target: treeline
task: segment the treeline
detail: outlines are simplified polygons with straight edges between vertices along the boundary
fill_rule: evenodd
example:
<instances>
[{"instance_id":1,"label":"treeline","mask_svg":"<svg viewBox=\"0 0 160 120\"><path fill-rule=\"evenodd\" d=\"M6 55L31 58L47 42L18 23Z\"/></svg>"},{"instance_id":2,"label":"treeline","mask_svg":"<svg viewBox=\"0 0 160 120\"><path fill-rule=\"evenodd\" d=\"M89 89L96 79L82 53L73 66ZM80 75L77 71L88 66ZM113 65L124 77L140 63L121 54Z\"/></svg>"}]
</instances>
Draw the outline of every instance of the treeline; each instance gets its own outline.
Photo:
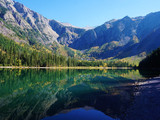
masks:
<instances>
[{"instance_id":1,"label":"treeline","mask_svg":"<svg viewBox=\"0 0 160 120\"><path fill-rule=\"evenodd\" d=\"M158 49L154 51L143 60L140 62L139 67L140 68L160 68L160 48L158 48Z\"/></svg>"},{"instance_id":2,"label":"treeline","mask_svg":"<svg viewBox=\"0 0 160 120\"><path fill-rule=\"evenodd\" d=\"M115 61L109 61L107 64L108 67L134 67L134 66L127 62L117 61L119 60Z\"/></svg>"},{"instance_id":3,"label":"treeline","mask_svg":"<svg viewBox=\"0 0 160 120\"><path fill-rule=\"evenodd\" d=\"M68 67L77 66L101 66L104 64L100 61L80 61L74 58L68 57L68 58L64 56L53 54L50 50L46 49L39 49L44 47L39 47L38 51L34 46L34 48L30 46L29 45L16 43L16 42L7 38L0 34L0 66L29 66L42 67L59 66L70 66Z\"/></svg>"}]
</instances>

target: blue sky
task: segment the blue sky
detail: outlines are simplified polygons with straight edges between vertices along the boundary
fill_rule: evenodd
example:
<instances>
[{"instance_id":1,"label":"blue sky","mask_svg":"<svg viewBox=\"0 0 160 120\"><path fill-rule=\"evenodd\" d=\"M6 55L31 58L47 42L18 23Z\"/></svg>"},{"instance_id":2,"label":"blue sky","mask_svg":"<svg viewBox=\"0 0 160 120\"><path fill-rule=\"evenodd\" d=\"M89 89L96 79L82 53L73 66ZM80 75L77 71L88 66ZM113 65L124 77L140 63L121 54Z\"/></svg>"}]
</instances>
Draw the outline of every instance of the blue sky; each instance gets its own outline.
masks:
<instances>
[{"instance_id":1,"label":"blue sky","mask_svg":"<svg viewBox=\"0 0 160 120\"><path fill-rule=\"evenodd\" d=\"M143 16L151 12L153 12L160 11L160 0L14 0L22 3L29 8L43 15L44 16L49 19L53 19L57 20L61 22L69 23L73 25L81 27L90 26L95 26L103 24L103 23L112 19L117 19L122 18L127 15L131 17L142 16Z\"/></svg>"}]
</instances>

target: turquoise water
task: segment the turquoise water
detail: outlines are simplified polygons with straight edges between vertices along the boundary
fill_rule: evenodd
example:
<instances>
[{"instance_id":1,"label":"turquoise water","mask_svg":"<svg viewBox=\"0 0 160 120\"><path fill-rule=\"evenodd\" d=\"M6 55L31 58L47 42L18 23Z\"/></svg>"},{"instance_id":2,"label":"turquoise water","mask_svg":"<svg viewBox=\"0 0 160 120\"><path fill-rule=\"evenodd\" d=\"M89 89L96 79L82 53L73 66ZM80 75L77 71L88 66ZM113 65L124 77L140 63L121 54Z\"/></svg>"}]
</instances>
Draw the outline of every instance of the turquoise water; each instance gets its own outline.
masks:
<instances>
[{"instance_id":1,"label":"turquoise water","mask_svg":"<svg viewBox=\"0 0 160 120\"><path fill-rule=\"evenodd\" d=\"M132 103L133 102L135 93L137 89L137 83L144 78L139 72L138 70L47 70L43 69L37 70L30 69L24 70L1 69L0 72L0 120L50 120L90 120L88 119L97 120L108 120L119 119L125 116L125 112Z\"/></svg>"}]
</instances>

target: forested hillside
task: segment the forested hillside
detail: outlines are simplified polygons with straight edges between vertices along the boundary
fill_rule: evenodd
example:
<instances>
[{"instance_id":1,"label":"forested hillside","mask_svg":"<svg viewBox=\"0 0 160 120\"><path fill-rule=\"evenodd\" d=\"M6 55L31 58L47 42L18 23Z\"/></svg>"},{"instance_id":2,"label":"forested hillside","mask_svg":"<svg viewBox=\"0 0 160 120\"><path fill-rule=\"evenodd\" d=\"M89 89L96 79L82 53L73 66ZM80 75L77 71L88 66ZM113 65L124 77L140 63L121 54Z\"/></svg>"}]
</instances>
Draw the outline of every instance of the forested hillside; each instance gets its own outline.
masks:
<instances>
[{"instance_id":1,"label":"forested hillside","mask_svg":"<svg viewBox=\"0 0 160 120\"><path fill-rule=\"evenodd\" d=\"M26 44L21 43L17 43L2 35L0 35L0 63L1 65L5 65L12 66L12 65L17 66L23 66L21 65L28 66L48 66L53 65L51 66L65 65L67 64L65 59L67 58L64 58L66 57L53 55L51 51L41 46L39 46L37 45L32 47Z\"/></svg>"},{"instance_id":2,"label":"forested hillside","mask_svg":"<svg viewBox=\"0 0 160 120\"><path fill-rule=\"evenodd\" d=\"M103 62L101 61L81 61L76 59L72 57L67 57L60 55L54 54L51 50L47 49L43 46L38 44L33 46L32 47L26 44L22 43L16 43L15 41L8 39L10 38L4 37L1 33L0 36L0 66L26 66L43 67L62 66L66 66L70 67L75 66L103 66Z\"/></svg>"},{"instance_id":3,"label":"forested hillside","mask_svg":"<svg viewBox=\"0 0 160 120\"><path fill-rule=\"evenodd\" d=\"M140 62L139 67L142 68L160 68L160 48L158 48L158 49L154 51L143 60Z\"/></svg>"}]
</instances>

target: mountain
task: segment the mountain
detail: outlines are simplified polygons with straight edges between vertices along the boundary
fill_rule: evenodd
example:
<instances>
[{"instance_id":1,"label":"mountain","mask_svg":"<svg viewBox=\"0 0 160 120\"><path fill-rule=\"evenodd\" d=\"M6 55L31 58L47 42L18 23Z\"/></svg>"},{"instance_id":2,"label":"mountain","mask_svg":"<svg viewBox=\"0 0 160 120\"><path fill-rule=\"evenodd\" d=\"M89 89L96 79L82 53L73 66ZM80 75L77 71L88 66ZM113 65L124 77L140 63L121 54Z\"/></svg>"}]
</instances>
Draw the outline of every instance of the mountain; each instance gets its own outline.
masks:
<instances>
[{"instance_id":1,"label":"mountain","mask_svg":"<svg viewBox=\"0 0 160 120\"><path fill-rule=\"evenodd\" d=\"M65 26L57 21L53 20L50 20L35 12L24 6L24 5L17 2L15 2L11 0L0 0L0 6L6 8L6 12L3 17L2 15L4 21L8 24L12 25L13 28L18 28L19 30L17 31L22 32L24 32L30 34L30 32L36 33L34 34L33 34L31 38L28 38L28 41L31 41L31 39L37 39L35 40L43 44L48 44L53 42L54 41L58 43L57 39L60 37L65 39L65 37L69 38L67 37L69 36L62 36L63 32L66 32L67 34L67 35L76 37L76 33L78 32L80 33L86 30L83 29ZM53 28L54 26L54 30ZM75 34L74 32L75 30Z\"/></svg>"},{"instance_id":2,"label":"mountain","mask_svg":"<svg viewBox=\"0 0 160 120\"><path fill-rule=\"evenodd\" d=\"M119 58L120 56L122 57L129 56L127 57L132 56L133 56L144 53L144 54L148 53L147 54L160 47L160 28L156 30L154 30L150 33L149 34L148 36L143 39L140 43L134 44L131 46L130 46L126 49L120 54L119 53Z\"/></svg>"},{"instance_id":3,"label":"mountain","mask_svg":"<svg viewBox=\"0 0 160 120\"><path fill-rule=\"evenodd\" d=\"M151 13L144 17L141 17L131 18L127 16L119 20L112 20L103 24L103 25L99 26L94 29L86 31L84 34L73 43L69 45L71 47L75 49L84 50L86 51L84 53L90 56L97 58L101 58L103 59L112 57L117 58L122 58L129 57L137 55L141 55L143 53L147 54L151 52L152 50L157 49L160 45L159 37L160 33L159 34L160 26L160 21L157 19L160 19L160 12L155 12L157 13Z\"/></svg>"},{"instance_id":4,"label":"mountain","mask_svg":"<svg viewBox=\"0 0 160 120\"><path fill-rule=\"evenodd\" d=\"M56 30L56 32L59 36L57 39L57 41L61 44L69 45L69 44L73 43L76 38L80 37L80 33L81 35L84 31L85 33L85 29L81 29L76 27L70 26L72 25L66 25L65 23L65 25L54 20L51 20L49 23L51 27L55 32Z\"/></svg>"},{"instance_id":5,"label":"mountain","mask_svg":"<svg viewBox=\"0 0 160 120\"><path fill-rule=\"evenodd\" d=\"M9 28L12 28L13 32L19 36L20 37L19 40L21 40L28 39L24 41L27 42L31 42L29 43L33 44L33 42L38 42L43 44L47 44L58 40L56 40L59 36L56 32L52 30L52 29L49 25L49 20L45 18L37 13L33 11L32 11L23 5L17 2L15 2L11 0L1 0L0 5L2 7L6 8L6 14L4 14L3 19L7 25L5 27L9 26ZM29 36L28 37L28 38L25 37Z\"/></svg>"},{"instance_id":6,"label":"mountain","mask_svg":"<svg viewBox=\"0 0 160 120\"><path fill-rule=\"evenodd\" d=\"M58 21L54 20L50 20L35 12L26 7L22 4L11 0L0 0L0 33L18 42L26 43L27 44L33 46L36 44L40 44L56 53L67 56L73 56L77 55L80 59L82 55L84 56L93 57L97 59L116 58L124 58L134 56L144 56L160 46L159 38L160 34L159 29L160 31L160 12L151 13L143 17L139 17L131 18L127 16L121 19L116 20L114 19L94 28L79 28L71 25L67 23L62 23Z\"/></svg>"},{"instance_id":7,"label":"mountain","mask_svg":"<svg viewBox=\"0 0 160 120\"><path fill-rule=\"evenodd\" d=\"M128 41L132 39L135 34L134 31L136 26L136 22L135 21L131 21L133 20L127 16L120 20L114 20L107 22L104 24L95 28L96 29L89 30L82 35L77 41L70 45L70 46L74 48L81 49L79 50L87 49L91 47L97 46L101 46L106 43L108 43L114 41L119 41L119 46L121 46L127 43L128 43ZM80 44L82 45L79 45Z\"/></svg>"},{"instance_id":8,"label":"mountain","mask_svg":"<svg viewBox=\"0 0 160 120\"><path fill-rule=\"evenodd\" d=\"M43 45L51 49L56 50L54 49L59 49L58 52L62 50L61 54L65 55L66 54L63 54L69 52L66 50L74 51L70 48L64 49L67 48L58 43L62 43L70 43L72 42L74 38L79 37L79 34L85 31L85 29L73 27L71 26L66 26L57 21L53 20L50 20L35 12L24 6L24 5L14 1L10 0L0 0L0 18L1 16L0 23L0 33L16 41L17 42L22 42L30 45L39 44ZM67 40L67 42L64 41Z\"/></svg>"},{"instance_id":9,"label":"mountain","mask_svg":"<svg viewBox=\"0 0 160 120\"><path fill-rule=\"evenodd\" d=\"M115 56L120 52L121 52L124 47L126 47L126 45L139 42L139 41L136 35L137 35L136 32L137 25L141 20L141 18L140 17L137 21L133 20L127 16L122 19L118 20L114 20L107 22L106 23L91 30L86 31L83 35L72 44L68 45L71 47L75 49L83 50L87 49L85 53L93 57L102 58L102 59ZM96 50L95 48L96 46ZM95 50L92 50L93 49Z\"/></svg>"}]
</instances>

